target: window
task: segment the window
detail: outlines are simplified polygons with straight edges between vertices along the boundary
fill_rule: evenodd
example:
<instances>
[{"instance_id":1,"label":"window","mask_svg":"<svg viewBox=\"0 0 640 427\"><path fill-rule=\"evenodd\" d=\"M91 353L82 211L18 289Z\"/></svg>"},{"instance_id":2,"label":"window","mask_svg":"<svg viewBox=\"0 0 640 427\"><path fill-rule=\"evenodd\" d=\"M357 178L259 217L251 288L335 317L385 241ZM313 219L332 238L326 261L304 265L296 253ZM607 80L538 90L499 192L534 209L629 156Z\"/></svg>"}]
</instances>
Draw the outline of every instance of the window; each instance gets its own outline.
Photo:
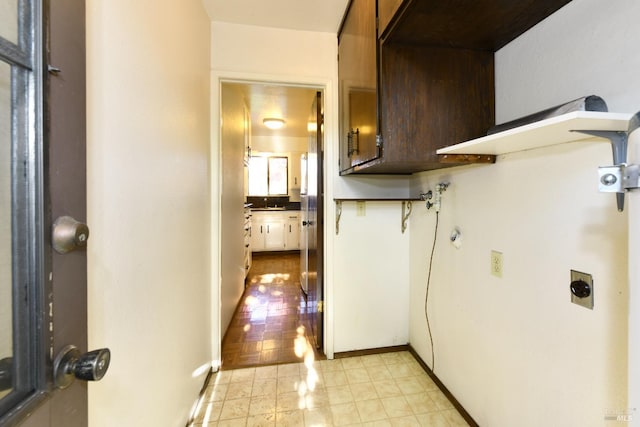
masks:
<instances>
[{"instance_id":1,"label":"window","mask_svg":"<svg viewBox=\"0 0 640 427\"><path fill-rule=\"evenodd\" d=\"M44 322L45 295L43 273L43 237L42 132L42 82L41 3L34 0L0 0L0 424L14 422L17 413L28 410L29 406L42 396L47 386L45 374L47 332L40 322Z\"/></svg>"},{"instance_id":2,"label":"window","mask_svg":"<svg viewBox=\"0 0 640 427\"><path fill-rule=\"evenodd\" d=\"M249 187L248 191L250 196L261 196L284 195L288 195L288 157L272 156L251 156L249 164L248 171Z\"/></svg>"}]
</instances>

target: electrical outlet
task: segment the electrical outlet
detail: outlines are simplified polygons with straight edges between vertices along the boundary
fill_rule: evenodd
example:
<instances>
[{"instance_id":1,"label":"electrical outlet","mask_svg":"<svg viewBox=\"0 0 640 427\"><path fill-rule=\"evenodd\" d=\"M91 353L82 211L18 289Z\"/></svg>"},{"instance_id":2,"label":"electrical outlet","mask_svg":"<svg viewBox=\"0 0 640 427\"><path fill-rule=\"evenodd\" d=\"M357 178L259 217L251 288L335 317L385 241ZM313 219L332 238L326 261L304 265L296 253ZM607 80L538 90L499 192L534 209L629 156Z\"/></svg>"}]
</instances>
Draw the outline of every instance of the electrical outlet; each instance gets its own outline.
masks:
<instances>
[{"instance_id":1,"label":"electrical outlet","mask_svg":"<svg viewBox=\"0 0 640 427\"><path fill-rule=\"evenodd\" d=\"M591 274L581 272L574 270L570 270L570 276L571 280L570 287L571 302L589 309L593 310L594 303L593 290L593 279Z\"/></svg>"},{"instance_id":2,"label":"electrical outlet","mask_svg":"<svg viewBox=\"0 0 640 427\"><path fill-rule=\"evenodd\" d=\"M366 202L364 201L357 201L356 204L356 216L366 216Z\"/></svg>"},{"instance_id":3,"label":"electrical outlet","mask_svg":"<svg viewBox=\"0 0 640 427\"><path fill-rule=\"evenodd\" d=\"M503 269L503 258L502 253L494 250L491 250L491 258L490 262L491 274L497 277L502 277Z\"/></svg>"}]
</instances>

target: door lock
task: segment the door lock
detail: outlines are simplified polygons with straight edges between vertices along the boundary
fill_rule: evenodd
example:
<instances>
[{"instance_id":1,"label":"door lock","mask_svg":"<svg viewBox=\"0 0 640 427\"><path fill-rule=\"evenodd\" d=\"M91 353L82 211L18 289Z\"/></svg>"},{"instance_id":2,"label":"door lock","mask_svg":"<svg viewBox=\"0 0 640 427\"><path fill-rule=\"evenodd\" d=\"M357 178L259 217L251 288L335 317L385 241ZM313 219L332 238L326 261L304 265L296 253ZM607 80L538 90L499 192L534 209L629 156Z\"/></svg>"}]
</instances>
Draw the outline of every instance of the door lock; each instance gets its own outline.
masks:
<instances>
[{"instance_id":1,"label":"door lock","mask_svg":"<svg viewBox=\"0 0 640 427\"><path fill-rule=\"evenodd\" d=\"M53 247L59 254L65 254L78 248L86 246L89 235L89 229L87 225L76 220L69 216L63 216L58 218L57 218L53 225L52 234L52 241Z\"/></svg>"},{"instance_id":2,"label":"door lock","mask_svg":"<svg viewBox=\"0 0 640 427\"><path fill-rule=\"evenodd\" d=\"M102 379L107 372L110 362L110 350L106 348L95 350L81 355L79 351L74 345L68 345L59 352L54 361L54 383L56 387L62 389L66 388L72 384L75 378L87 381L98 381Z\"/></svg>"}]
</instances>

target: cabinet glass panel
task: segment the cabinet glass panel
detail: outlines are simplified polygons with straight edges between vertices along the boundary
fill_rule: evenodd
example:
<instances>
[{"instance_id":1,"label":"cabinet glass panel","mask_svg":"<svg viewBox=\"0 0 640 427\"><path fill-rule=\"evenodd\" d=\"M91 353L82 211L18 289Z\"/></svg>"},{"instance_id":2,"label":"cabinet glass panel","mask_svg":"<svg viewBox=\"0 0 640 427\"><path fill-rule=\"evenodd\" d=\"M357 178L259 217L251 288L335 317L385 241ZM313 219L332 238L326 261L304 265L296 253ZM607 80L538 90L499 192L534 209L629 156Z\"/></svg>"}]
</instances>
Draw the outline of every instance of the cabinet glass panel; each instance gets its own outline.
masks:
<instances>
[{"instance_id":1,"label":"cabinet glass panel","mask_svg":"<svg viewBox=\"0 0 640 427\"><path fill-rule=\"evenodd\" d=\"M377 99L377 48L375 3L368 0L353 0L349 9L339 36L339 55L338 64L340 99L340 169L345 170L376 158L380 155L376 142L376 136L378 132Z\"/></svg>"},{"instance_id":2,"label":"cabinet glass panel","mask_svg":"<svg viewBox=\"0 0 640 427\"><path fill-rule=\"evenodd\" d=\"M18 0L0 0L0 36L15 44L18 44Z\"/></svg>"},{"instance_id":3,"label":"cabinet glass panel","mask_svg":"<svg viewBox=\"0 0 640 427\"><path fill-rule=\"evenodd\" d=\"M0 61L0 123L4 124L0 127L0 398L9 393L12 388L11 362L13 355L12 330L13 330L12 313L12 233L11 229L12 197L11 172L11 143L12 139L11 132L11 126L5 125L11 123L11 67L6 63Z\"/></svg>"}]
</instances>

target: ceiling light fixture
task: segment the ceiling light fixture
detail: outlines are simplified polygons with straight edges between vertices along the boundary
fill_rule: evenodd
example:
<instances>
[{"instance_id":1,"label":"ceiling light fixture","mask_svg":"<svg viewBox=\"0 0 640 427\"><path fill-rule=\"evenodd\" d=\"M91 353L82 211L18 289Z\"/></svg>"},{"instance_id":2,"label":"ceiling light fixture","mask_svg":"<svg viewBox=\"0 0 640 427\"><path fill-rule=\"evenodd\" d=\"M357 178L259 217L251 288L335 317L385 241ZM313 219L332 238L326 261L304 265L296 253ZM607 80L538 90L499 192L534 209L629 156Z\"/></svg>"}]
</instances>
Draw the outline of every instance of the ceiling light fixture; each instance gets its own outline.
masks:
<instances>
[{"instance_id":1,"label":"ceiling light fixture","mask_svg":"<svg viewBox=\"0 0 640 427\"><path fill-rule=\"evenodd\" d=\"M283 128L286 122L282 119L276 118L266 118L263 120L263 124L268 128L273 130Z\"/></svg>"}]
</instances>

